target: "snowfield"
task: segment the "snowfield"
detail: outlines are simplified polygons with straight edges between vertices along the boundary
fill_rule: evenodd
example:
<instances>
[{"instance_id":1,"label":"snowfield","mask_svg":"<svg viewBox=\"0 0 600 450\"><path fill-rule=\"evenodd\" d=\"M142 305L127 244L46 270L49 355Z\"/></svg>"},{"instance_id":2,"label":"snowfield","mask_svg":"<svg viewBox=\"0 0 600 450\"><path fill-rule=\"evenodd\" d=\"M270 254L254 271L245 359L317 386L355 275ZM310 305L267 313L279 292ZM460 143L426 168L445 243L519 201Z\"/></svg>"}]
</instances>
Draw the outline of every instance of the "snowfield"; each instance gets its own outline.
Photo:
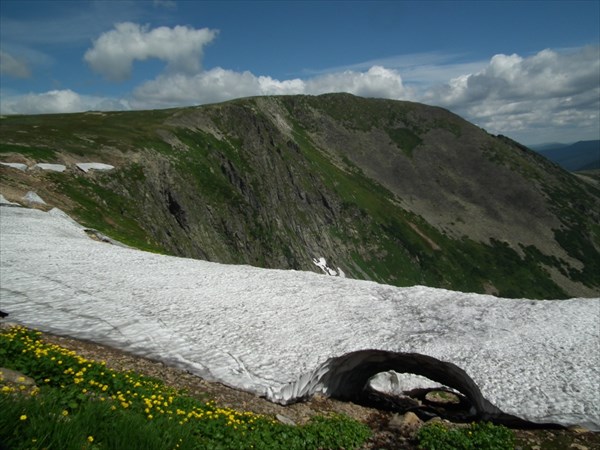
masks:
<instances>
[{"instance_id":1,"label":"snowfield","mask_svg":"<svg viewBox=\"0 0 600 450\"><path fill-rule=\"evenodd\" d=\"M437 381L472 380L490 406L482 405L487 412L495 409L538 423L578 424L600 431L600 299L574 299L563 301L516 300L423 287L400 288L369 282L305 272L260 269L248 266L235 266L152 254L91 240L80 226L56 209L49 212L4 205L0 207L0 305L12 321L43 330L98 342L187 369L192 373L284 403L319 392L334 393L345 381L344 374L364 369L363 358L377 359L385 365L392 355L398 355L395 369L414 354L423 356L414 367L433 367L433 373L449 371L450 379Z\"/></svg>"}]
</instances>

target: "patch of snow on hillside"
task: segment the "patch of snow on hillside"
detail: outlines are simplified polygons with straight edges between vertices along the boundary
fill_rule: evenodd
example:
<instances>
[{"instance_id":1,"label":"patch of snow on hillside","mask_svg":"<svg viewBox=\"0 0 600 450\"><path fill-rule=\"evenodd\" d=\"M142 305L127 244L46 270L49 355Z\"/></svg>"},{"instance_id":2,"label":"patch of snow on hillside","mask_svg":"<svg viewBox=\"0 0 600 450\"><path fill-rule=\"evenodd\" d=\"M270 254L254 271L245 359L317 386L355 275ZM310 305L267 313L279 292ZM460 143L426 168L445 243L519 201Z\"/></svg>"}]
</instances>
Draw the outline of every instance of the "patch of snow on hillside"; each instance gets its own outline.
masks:
<instances>
[{"instance_id":1,"label":"patch of snow on hillside","mask_svg":"<svg viewBox=\"0 0 600 450\"><path fill-rule=\"evenodd\" d=\"M108 164L91 162L93 163L77 163L76 166L81 170L87 173L91 170L109 171L114 169L114 166Z\"/></svg>"},{"instance_id":2,"label":"patch of snow on hillside","mask_svg":"<svg viewBox=\"0 0 600 450\"><path fill-rule=\"evenodd\" d=\"M38 194L32 191L28 191L22 199L24 202L32 204L38 204L45 205L46 203Z\"/></svg>"},{"instance_id":3,"label":"patch of snow on hillside","mask_svg":"<svg viewBox=\"0 0 600 450\"><path fill-rule=\"evenodd\" d=\"M38 168L38 169L57 172L63 172L66 170L66 166L61 164L38 163L37 163L33 168L34 169Z\"/></svg>"},{"instance_id":4,"label":"patch of snow on hillside","mask_svg":"<svg viewBox=\"0 0 600 450\"><path fill-rule=\"evenodd\" d=\"M17 323L108 345L186 369L200 376L282 402L328 389L320 382L327 373L329 360L370 348L400 354L426 355L464 370L479 388L484 397L503 411L534 422L576 424L600 431L600 355L597 350L600 337L600 299L575 299L560 301L513 300L418 286L403 288L306 272L261 269L249 266L228 265L148 253L92 241L81 227L56 212L0 206L0 299L3 309Z\"/></svg>"},{"instance_id":5,"label":"patch of snow on hillside","mask_svg":"<svg viewBox=\"0 0 600 450\"><path fill-rule=\"evenodd\" d=\"M328 267L326 259L322 257L318 258L313 258L313 263L321 269L326 275L333 276L339 276L343 278L347 277L346 276L344 272L338 266L337 271L329 267Z\"/></svg>"},{"instance_id":6,"label":"patch of snow on hillside","mask_svg":"<svg viewBox=\"0 0 600 450\"><path fill-rule=\"evenodd\" d=\"M16 169L23 171L25 171L29 168L28 167L26 164L18 163L0 162L0 165L2 165Z\"/></svg>"}]
</instances>

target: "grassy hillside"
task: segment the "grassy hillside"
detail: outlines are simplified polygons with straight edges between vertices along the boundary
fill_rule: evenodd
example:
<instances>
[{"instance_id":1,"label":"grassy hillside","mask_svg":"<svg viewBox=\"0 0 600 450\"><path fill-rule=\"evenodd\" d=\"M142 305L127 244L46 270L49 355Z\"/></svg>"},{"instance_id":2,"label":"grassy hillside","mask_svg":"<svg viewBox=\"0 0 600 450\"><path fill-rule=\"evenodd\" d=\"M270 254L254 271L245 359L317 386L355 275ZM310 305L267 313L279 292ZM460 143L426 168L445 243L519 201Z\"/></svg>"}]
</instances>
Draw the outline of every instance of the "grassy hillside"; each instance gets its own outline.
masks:
<instances>
[{"instance_id":1,"label":"grassy hillside","mask_svg":"<svg viewBox=\"0 0 600 450\"><path fill-rule=\"evenodd\" d=\"M0 193L15 201L32 189L51 205L64 210L86 225L131 245L147 250L228 263L242 263L265 267L319 271L312 258L325 257L332 268L339 268L348 276L398 285L419 284L512 297L559 298L570 296L597 296L600 292L600 229L600 192L597 187L563 171L535 153L506 138L491 135L443 109L413 103L360 98L344 94L317 96L259 97L200 107L157 111L94 113L5 117L0 120L0 161L33 164L41 162L65 164L68 168L63 174L39 170L21 171L0 165ZM83 173L73 165L78 162L100 162L116 166L113 171Z\"/></svg>"}]
</instances>

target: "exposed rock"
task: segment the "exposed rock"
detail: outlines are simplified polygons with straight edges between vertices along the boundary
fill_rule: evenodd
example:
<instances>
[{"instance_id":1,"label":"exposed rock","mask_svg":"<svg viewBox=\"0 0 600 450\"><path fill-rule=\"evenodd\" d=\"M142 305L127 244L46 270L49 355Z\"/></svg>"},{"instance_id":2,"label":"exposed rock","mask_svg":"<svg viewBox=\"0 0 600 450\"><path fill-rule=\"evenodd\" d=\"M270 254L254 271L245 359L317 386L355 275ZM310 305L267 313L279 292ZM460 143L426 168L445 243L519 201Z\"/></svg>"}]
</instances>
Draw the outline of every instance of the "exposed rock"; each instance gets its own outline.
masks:
<instances>
[{"instance_id":1,"label":"exposed rock","mask_svg":"<svg viewBox=\"0 0 600 450\"><path fill-rule=\"evenodd\" d=\"M414 436L424 423L420 420L417 415L411 412L408 412L402 415L394 414L391 418L388 425L390 429L396 430L402 433L410 436Z\"/></svg>"},{"instance_id":2,"label":"exposed rock","mask_svg":"<svg viewBox=\"0 0 600 450\"><path fill-rule=\"evenodd\" d=\"M430 391L425 395L425 400L429 402L437 405L460 404L460 398L456 395L450 392L444 391Z\"/></svg>"},{"instance_id":3,"label":"exposed rock","mask_svg":"<svg viewBox=\"0 0 600 450\"><path fill-rule=\"evenodd\" d=\"M281 414L276 414L276 419L280 422L286 425L295 426L296 426L296 424L293 420L288 417Z\"/></svg>"}]
</instances>

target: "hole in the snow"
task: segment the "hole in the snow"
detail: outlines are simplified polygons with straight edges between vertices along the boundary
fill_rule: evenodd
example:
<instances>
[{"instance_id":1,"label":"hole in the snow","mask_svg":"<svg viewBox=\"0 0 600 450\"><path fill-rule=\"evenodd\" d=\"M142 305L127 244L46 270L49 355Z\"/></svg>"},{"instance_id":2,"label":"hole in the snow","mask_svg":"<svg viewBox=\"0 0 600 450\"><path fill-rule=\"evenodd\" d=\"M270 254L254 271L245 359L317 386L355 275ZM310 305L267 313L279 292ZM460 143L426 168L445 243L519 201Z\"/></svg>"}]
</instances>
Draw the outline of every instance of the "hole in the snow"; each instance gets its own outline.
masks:
<instances>
[{"instance_id":1,"label":"hole in the snow","mask_svg":"<svg viewBox=\"0 0 600 450\"><path fill-rule=\"evenodd\" d=\"M423 376L410 373L400 373L393 371L387 371L376 374L368 380L361 394L357 399L362 405L403 414L410 411L415 413L422 419L427 420L435 416L454 421L467 421L474 417L475 410L469 400L457 390L436 382Z\"/></svg>"}]
</instances>

